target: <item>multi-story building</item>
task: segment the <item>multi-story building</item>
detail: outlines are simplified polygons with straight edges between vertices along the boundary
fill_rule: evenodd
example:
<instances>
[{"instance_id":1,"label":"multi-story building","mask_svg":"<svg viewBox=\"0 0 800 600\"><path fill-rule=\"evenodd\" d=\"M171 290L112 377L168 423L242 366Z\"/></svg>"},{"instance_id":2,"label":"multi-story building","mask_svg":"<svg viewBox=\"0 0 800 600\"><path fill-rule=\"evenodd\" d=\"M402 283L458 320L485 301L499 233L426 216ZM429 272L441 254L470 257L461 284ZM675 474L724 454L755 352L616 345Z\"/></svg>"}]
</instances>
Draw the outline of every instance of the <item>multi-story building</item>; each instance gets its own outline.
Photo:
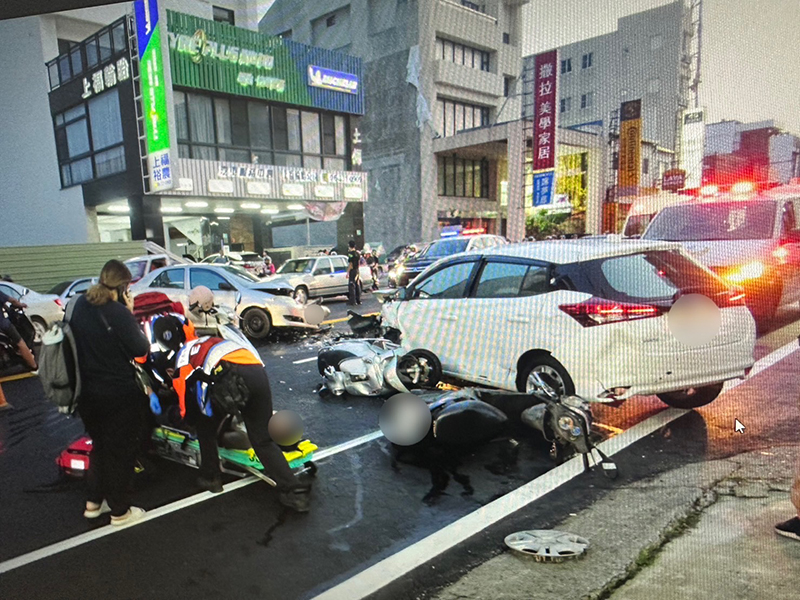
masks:
<instances>
[{"instance_id":1,"label":"multi-story building","mask_svg":"<svg viewBox=\"0 0 800 600\"><path fill-rule=\"evenodd\" d=\"M367 175L360 170L358 121L363 111L361 60L342 53L319 50L293 41L263 35L254 30L258 1L163 0L157 13L153 0L138 18L152 21L136 29L132 3L32 17L0 23L0 93L14 118L3 120L6 157L0 164L9 182L0 192L4 215L0 228L0 246L151 238L180 253L207 254L223 245L249 250L278 246L340 246L359 231L360 206L367 198ZM147 44L160 58L147 58L142 32L152 30L157 16L160 36ZM156 155L154 138L162 145Z\"/></svg>"},{"instance_id":2,"label":"multi-story building","mask_svg":"<svg viewBox=\"0 0 800 600\"><path fill-rule=\"evenodd\" d=\"M643 139L670 150L676 150L676 133L681 114L688 106L692 59L690 55L693 30L690 11L682 0L621 18L615 31L560 47L559 114L561 126L604 133L613 132L618 125L619 111L622 102L642 99Z\"/></svg>"},{"instance_id":3,"label":"multi-story building","mask_svg":"<svg viewBox=\"0 0 800 600\"><path fill-rule=\"evenodd\" d=\"M464 227L519 237L524 233L524 212L517 198L522 198L522 134L518 78L521 73L522 8L529 0L432 0L424 2L389 0L321 0L299 3L292 0L276 0L261 22L260 31L350 53L364 59L366 111L362 121L364 168L370 173L370 201L365 206L365 228L370 238L391 245L437 238L443 227L459 223ZM571 144L595 143L594 136L573 132Z\"/></svg>"},{"instance_id":4,"label":"multi-story building","mask_svg":"<svg viewBox=\"0 0 800 600\"><path fill-rule=\"evenodd\" d=\"M750 179L761 182L786 183L800 176L800 136L786 132L772 120L748 123L732 120L706 124L704 182L708 184L733 183L742 179Z\"/></svg>"}]
</instances>

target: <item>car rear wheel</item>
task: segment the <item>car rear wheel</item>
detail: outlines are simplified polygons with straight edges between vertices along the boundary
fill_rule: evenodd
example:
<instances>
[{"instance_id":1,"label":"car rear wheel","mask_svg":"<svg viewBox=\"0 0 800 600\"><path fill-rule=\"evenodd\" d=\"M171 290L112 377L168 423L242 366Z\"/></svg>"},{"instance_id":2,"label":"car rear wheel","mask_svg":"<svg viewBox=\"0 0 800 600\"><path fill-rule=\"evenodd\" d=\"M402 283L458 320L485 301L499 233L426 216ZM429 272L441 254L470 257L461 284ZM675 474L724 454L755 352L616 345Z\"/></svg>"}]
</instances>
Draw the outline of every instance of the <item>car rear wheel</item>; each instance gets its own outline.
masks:
<instances>
[{"instance_id":1,"label":"car rear wheel","mask_svg":"<svg viewBox=\"0 0 800 600\"><path fill-rule=\"evenodd\" d=\"M658 394L659 399L669 406L682 409L694 409L708 404L715 400L722 391L724 382L718 383L706 386L673 392Z\"/></svg>"},{"instance_id":2,"label":"car rear wheel","mask_svg":"<svg viewBox=\"0 0 800 600\"><path fill-rule=\"evenodd\" d=\"M518 391L526 393L531 393L537 389L533 374L538 374L559 396L566 395L573 395L575 391L574 382L567 371L560 362L549 355L543 354L530 358L521 371L517 381Z\"/></svg>"},{"instance_id":3,"label":"car rear wheel","mask_svg":"<svg viewBox=\"0 0 800 600\"><path fill-rule=\"evenodd\" d=\"M294 293L294 299L299 303L303 305L307 304L309 298L309 294L308 289L304 286L299 286Z\"/></svg>"},{"instance_id":4,"label":"car rear wheel","mask_svg":"<svg viewBox=\"0 0 800 600\"><path fill-rule=\"evenodd\" d=\"M258 308L252 308L245 312L242 318L242 324L245 335L250 338L255 339L263 339L267 337L271 330L271 320L269 315L265 310Z\"/></svg>"},{"instance_id":5,"label":"car rear wheel","mask_svg":"<svg viewBox=\"0 0 800 600\"><path fill-rule=\"evenodd\" d=\"M47 326L44 320L39 317L32 317L31 321L33 325L34 332L33 343L38 344L42 342L43 337L47 331Z\"/></svg>"}]
</instances>

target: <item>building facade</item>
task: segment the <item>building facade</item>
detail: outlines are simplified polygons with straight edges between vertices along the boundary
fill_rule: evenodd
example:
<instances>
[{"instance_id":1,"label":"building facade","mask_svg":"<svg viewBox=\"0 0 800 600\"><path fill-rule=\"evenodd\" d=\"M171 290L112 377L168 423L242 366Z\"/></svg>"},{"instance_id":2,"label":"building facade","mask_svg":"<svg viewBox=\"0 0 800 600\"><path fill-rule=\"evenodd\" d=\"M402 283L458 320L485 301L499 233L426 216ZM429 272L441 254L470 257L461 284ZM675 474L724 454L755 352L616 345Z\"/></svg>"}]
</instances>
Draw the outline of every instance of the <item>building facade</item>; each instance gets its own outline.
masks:
<instances>
[{"instance_id":1,"label":"building facade","mask_svg":"<svg viewBox=\"0 0 800 600\"><path fill-rule=\"evenodd\" d=\"M143 239L158 241L174 251L200 257L226 246L237 251L279 246L338 246L363 233L361 205L367 200L367 175L360 168L359 120L364 108L360 59L260 34L252 28L257 21L257 2L164 1L160 8L151 0L134 14L131 4L21 19L7 27L14 37L30 29L42 32L32 45L41 44L43 97L30 98L32 105L47 109L7 126L20 141L33 130L40 145L53 151L38 161L42 192L21 182L19 194L45 196L36 209L54 219L53 231L38 231L34 212L15 211L5 222L3 245ZM23 176L27 163L14 155L2 167ZM158 39L141 36L153 24L135 26L136 19L157 21ZM31 222L32 238L12 234ZM23 204L9 197L2 205ZM161 140L156 154L154 139Z\"/></svg>"},{"instance_id":2,"label":"building facade","mask_svg":"<svg viewBox=\"0 0 800 600\"><path fill-rule=\"evenodd\" d=\"M682 111L688 107L691 72L691 43L693 32L691 13L681 0L666 5L620 18L617 29L610 33L559 47L559 115L561 126L607 134L616 132L619 125L619 110L622 102L642 99L643 139L669 150L676 150L676 133Z\"/></svg>"},{"instance_id":3,"label":"building facade","mask_svg":"<svg viewBox=\"0 0 800 600\"><path fill-rule=\"evenodd\" d=\"M519 138L521 133L507 123L519 122L520 104L516 84L521 72L521 9L526 1L391 0L322 0L299 3L289 0L277 0L261 20L260 31L351 54L364 59L366 111L363 121L364 167L370 174L370 202L365 205L365 228L370 239L382 241L387 247L437 238L442 227L458 222L466 227L498 233L507 233L509 214L501 198L520 195L518 178L508 176L521 166L522 139L509 142L509 131Z\"/></svg>"},{"instance_id":4,"label":"building facade","mask_svg":"<svg viewBox=\"0 0 800 600\"><path fill-rule=\"evenodd\" d=\"M755 182L788 183L794 178L800 177L800 136L785 131L772 120L748 123L731 120L706 125L704 172L704 184L721 184L736 183L736 180L748 179Z\"/></svg>"}]
</instances>

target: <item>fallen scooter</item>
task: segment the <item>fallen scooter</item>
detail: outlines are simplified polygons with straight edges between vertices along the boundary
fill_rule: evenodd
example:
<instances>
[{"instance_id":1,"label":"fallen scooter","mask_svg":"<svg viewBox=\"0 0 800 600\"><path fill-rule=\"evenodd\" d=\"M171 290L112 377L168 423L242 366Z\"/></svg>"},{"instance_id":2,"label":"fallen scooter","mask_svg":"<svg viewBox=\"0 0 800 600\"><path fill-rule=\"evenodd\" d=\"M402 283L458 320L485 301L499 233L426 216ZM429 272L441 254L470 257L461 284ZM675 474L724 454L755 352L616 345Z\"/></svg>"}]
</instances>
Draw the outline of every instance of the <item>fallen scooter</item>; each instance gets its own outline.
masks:
<instances>
[{"instance_id":1,"label":"fallen scooter","mask_svg":"<svg viewBox=\"0 0 800 600\"><path fill-rule=\"evenodd\" d=\"M14 326L29 349L33 350L35 337L35 328L30 320L21 308L6 305L0 308L2 312ZM0 331L0 371L20 366L30 370L30 367L23 357L19 353L18 348L4 332Z\"/></svg>"}]
</instances>

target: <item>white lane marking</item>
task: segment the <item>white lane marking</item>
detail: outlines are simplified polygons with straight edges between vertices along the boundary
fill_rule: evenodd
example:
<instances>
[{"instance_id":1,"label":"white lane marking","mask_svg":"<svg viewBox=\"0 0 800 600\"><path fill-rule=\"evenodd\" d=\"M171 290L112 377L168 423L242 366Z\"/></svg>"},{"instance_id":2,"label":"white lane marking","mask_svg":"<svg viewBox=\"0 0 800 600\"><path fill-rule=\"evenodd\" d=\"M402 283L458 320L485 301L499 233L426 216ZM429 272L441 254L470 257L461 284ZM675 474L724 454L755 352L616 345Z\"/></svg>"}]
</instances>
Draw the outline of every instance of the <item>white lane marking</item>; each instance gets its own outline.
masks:
<instances>
[{"instance_id":1,"label":"white lane marking","mask_svg":"<svg viewBox=\"0 0 800 600\"><path fill-rule=\"evenodd\" d=\"M10 571L45 558L49 557L115 533L147 522L177 511L220 496L247 486L260 480L254 476L250 476L225 485L222 493L214 494L207 492L203 492L158 508L148 511L142 519L125 527L116 527L108 525L5 561L0 564L0 574ZM314 461L321 460L370 442L383 436L379 430L314 453Z\"/></svg>"},{"instance_id":2,"label":"white lane marking","mask_svg":"<svg viewBox=\"0 0 800 600\"><path fill-rule=\"evenodd\" d=\"M301 364L311 362L317 360L317 357L313 357L309 358L293 361L293 364Z\"/></svg>"},{"instance_id":3,"label":"white lane marking","mask_svg":"<svg viewBox=\"0 0 800 600\"><path fill-rule=\"evenodd\" d=\"M746 379L742 379L730 380L726 382L723 388L724 393L746 382L751 378L769 368L793 354L800 349L800 340L794 340L788 343L767 355L756 361L749 375Z\"/></svg>"},{"instance_id":4,"label":"white lane marking","mask_svg":"<svg viewBox=\"0 0 800 600\"><path fill-rule=\"evenodd\" d=\"M517 489L441 529L418 542L366 569L353 577L317 596L313 600L339 600L343 598L354 600L365 598L444 552L526 506L584 472L581 456L577 456ZM609 456L614 455L635 442L649 435L690 411L677 409L667 409L633 426L621 434L603 442L598 446Z\"/></svg>"}]
</instances>

